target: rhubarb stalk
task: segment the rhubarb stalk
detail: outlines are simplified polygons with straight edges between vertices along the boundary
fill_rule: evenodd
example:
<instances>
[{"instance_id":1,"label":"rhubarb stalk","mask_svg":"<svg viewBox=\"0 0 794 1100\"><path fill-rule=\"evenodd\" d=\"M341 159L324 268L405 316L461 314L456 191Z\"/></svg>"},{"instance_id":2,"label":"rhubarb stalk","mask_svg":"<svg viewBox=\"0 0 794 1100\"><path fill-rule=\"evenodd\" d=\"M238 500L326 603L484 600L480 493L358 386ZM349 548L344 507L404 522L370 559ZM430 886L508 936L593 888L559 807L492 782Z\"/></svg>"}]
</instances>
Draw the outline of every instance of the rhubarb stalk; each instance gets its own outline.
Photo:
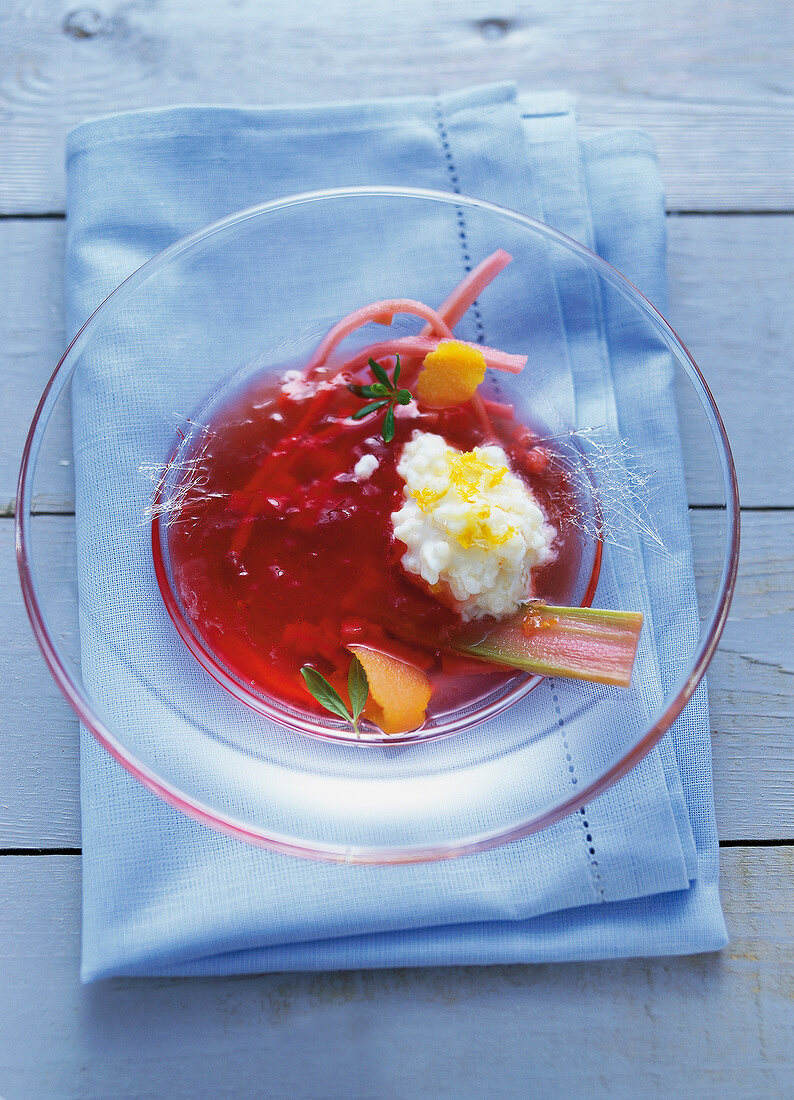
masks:
<instances>
[{"instance_id":1,"label":"rhubarb stalk","mask_svg":"<svg viewBox=\"0 0 794 1100\"><path fill-rule=\"evenodd\" d=\"M540 675L571 678L629 688L643 619L640 613L592 608L556 607L533 601L521 615L486 632L475 624L453 640L452 647L457 651L494 664L505 665Z\"/></svg>"}]
</instances>

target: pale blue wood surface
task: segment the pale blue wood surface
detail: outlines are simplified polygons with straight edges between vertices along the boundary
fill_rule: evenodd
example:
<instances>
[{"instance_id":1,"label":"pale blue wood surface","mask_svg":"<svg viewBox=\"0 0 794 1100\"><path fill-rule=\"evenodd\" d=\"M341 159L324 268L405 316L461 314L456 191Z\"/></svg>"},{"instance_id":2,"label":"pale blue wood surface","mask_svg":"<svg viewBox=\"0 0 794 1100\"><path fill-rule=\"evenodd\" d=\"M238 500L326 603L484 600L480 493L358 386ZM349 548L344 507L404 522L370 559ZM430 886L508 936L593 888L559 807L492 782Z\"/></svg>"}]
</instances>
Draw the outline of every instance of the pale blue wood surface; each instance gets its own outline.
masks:
<instances>
[{"instance_id":1,"label":"pale blue wood surface","mask_svg":"<svg viewBox=\"0 0 794 1100\"><path fill-rule=\"evenodd\" d=\"M67 129L89 115L179 102L290 103L431 92L498 80L516 80L525 90L567 88L581 94L580 113L584 127L640 125L652 132L659 148L669 206L672 210L789 210L793 198L794 68L791 64L791 12L786 0L668 0L662 7L654 0L514 0L509 5L487 0L306 0L297 3L255 0L169 0L121 4L53 4L51 0L5 0L0 7L0 80L7 141L0 212L50 212L63 207L62 138Z\"/></svg>"},{"instance_id":2,"label":"pale blue wood surface","mask_svg":"<svg viewBox=\"0 0 794 1100\"><path fill-rule=\"evenodd\" d=\"M0 381L5 411L0 423L0 586L8 593L0 648L5 690L0 708L0 1098L32 1097L787 1096L794 1092L791 745L794 486L791 287L794 280L794 80L791 12L777 0L671 0L662 9L650 0L541 0L501 6L488 0L304 0L299 6L248 0L170 0L141 4L57 5L48 0L9 0L0 7L0 213ZM79 846L76 723L48 677L28 630L14 584L9 510L19 450L35 400L62 349L63 134L86 115L172 102L293 102L452 88L495 79L516 79L527 89L565 86L580 93L583 126L642 125L657 139L670 211L671 319L702 364L727 417L739 464L746 534L739 593L711 677L716 791L721 838L743 846L722 849L723 895L733 943L721 956L566 966L469 968L203 981L115 981L87 990L78 986L79 856L51 851ZM50 458L41 509L64 513L71 507L67 432ZM68 548L69 517L55 514L38 520L48 531L55 569ZM708 562L714 512L695 514L696 560Z\"/></svg>"},{"instance_id":3,"label":"pale blue wood surface","mask_svg":"<svg viewBox=\"0 0 794 1100\"><path fill-rule=\"evenodd\" d=\"M786 1023L794 929L785 883L792 870L792 849L736 848L723 851L726 914L733 939L725 953L664 960L633 960L596 964L440 968L317 975L272 975L234 980L115 980L85 989L78 987L79 858L75 856L45 856L0 863L0 887L11 901L0 913L0 936L5 956L0 1028L4 1050L1 1091L8 1100L74 1097L210 1097L359 1098L446 1097L458 1100L498 1097L786 1097L794 1068Z\"/></svg>"}]
</instances>

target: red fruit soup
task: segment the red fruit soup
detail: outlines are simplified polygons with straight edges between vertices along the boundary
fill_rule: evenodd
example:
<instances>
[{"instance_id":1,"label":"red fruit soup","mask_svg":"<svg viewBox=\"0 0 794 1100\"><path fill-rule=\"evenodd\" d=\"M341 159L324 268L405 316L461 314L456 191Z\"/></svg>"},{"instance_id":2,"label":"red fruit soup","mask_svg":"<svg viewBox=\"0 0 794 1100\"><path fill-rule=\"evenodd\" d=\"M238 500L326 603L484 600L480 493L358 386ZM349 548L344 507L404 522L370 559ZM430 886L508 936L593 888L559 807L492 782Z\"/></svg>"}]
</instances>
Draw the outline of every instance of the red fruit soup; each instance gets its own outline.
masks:
<instances>
[{"instance_id":1,"label":"red fruit soup","mask_svg":"<svg viewBox=\"0 0 794 1100\"><path fill-rule=\"evenodd\" d=\"M426 721L433 726L527 680L526 675L448 653L444 644L461 626L460 617L404 572L399 561L406 547L393 539L391 516L402 504L403 481L395 470L403 447L417 429L442 435L449 445L464 451L495 441L506 451L512 471L526 483L557 533L554 561L533 571L534 595L551 603L590 602L599 558L577 519L583 508L581 475L539 433L516 419L512 407L488 401L440 410L421 410L414 403L396 410L394 439L384 443L381 417L351 418L362 403L334 370L324 366L305 378L296 371L269 371L198 414L171 464L154 504L153 547L158 580L170 616L195 655L213 676L258 710L262 700L317 719L325 713L307 691L299 669L310 663L343 694L351 657L346 645L365 645L423 669L433 686Z\"/></svg>"}]
</instances>

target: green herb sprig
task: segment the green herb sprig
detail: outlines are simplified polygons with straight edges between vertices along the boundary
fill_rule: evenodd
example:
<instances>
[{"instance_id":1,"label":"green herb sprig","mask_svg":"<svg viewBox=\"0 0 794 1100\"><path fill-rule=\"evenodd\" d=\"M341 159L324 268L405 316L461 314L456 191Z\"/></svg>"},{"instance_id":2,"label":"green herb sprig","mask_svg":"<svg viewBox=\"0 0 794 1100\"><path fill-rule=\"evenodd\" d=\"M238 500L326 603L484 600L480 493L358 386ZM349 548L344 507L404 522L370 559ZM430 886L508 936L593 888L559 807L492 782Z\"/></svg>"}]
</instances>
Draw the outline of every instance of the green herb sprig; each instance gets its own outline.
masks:
<instances>
[{"instance_id":1,"label":"green herb sprig","mask_svg":"<svg viewBox=\"0 0 794 1100\"><path fill-rule=\"evenodd\" d=\"M395 406L406 405L412 400L412 395L408 389L398 388L401 367L399 355L397 355L392 379L381 364L370 358L368 364L376 379L376 383L365 385L349 385L350 391L360 398L375 398L354 413L351 419L360 420L374 413L386 408L382 432L383 442L390 443L395 435Z\"/></svg>"},{"instance_id":2,"label":"green herb sprig","mask_svg":"<svg viewBox=\"0 0 794 1100\"><path fill-rule=\"evenodd\" d=\"M358 658L353 656L348 673L348 692L351 706L350 711L341 696L325 677L310 665L303 665L300 670L309 692L324 709L350 722L356 736L360 736L358 721L362 713L369 694L369 687L366 673Z\"/></svg>"}]
</instances>

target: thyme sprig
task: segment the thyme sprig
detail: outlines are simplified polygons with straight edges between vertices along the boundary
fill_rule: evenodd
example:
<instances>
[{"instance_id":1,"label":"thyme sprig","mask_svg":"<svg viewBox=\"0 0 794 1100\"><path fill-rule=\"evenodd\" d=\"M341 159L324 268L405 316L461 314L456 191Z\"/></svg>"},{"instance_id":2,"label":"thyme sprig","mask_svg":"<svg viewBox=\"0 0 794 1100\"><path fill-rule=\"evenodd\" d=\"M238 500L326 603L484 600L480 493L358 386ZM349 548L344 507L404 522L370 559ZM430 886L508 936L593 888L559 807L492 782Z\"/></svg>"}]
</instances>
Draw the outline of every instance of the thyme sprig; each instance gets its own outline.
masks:
<instances>
[{"instance_id":1,"label":"thyme sprig","mask_svg":"<svg viewBox=\"0 0 794 1100\"><path fill-rule=\"evenodd\" d=\"M356 735L360 736L358 721L362 713L369 694L369 687L366 673L358 658L354 656L349 667L348 678L348 691L351 707L349 711L343 699L326 678L310 665L303 665L300 670L309 692L324 709L350 722Z\"/></svg>"},{"instance_id":2,"label":"thyme sprig","mask_svg":"<svg viewBox=\"0 0 794 1100\"><path fill-rule=\"evenodd\" d=\"M373 399L353 414L351 419L360 420L385 408L386 410L382 432L383 442L390 443L395 435L395 406L406 405L412 400L412 395L408 389L398 387L401 369L400 357L396 354L396 362L391 380L385 368L371 357L368 364L376 380L374 384L362 385L349 384L348 389L360 398Z\"/></svg>"}]
</instances>

